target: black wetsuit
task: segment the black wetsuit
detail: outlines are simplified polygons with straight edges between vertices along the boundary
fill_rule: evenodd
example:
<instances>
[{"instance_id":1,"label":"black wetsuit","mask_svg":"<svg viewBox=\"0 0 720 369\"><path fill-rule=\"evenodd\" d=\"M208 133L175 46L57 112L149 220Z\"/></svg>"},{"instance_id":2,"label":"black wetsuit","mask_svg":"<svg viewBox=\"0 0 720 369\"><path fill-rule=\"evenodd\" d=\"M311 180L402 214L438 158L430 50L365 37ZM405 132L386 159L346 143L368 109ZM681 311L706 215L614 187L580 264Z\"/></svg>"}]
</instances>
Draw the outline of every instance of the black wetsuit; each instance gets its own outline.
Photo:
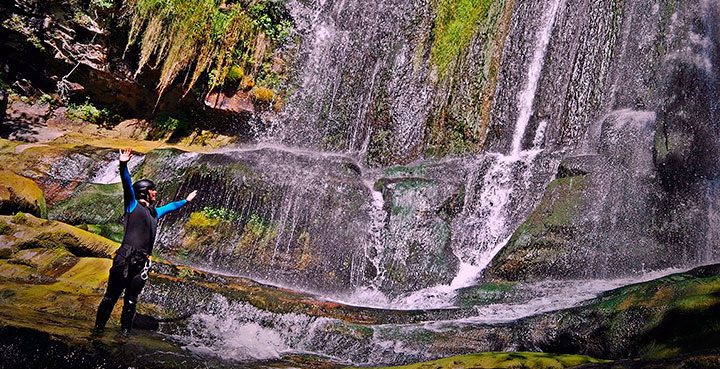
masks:
<instances>
[{"instance_id":1,"label":"black wetsuit","mask_svg":"<svg viewBox=\"0 0 720 369\"><path fill-rule=\"evenodd\" d=\"M188 201L184 200L171 203L158 208L144 205L136 200L126 162L120 162L120 172L124 195L124 232L123 241L114 258L109 274L107 289L98 309L95 326L96 330L103 330L120 295L125 291L121 320L121 329L126 332L131 330L136 308L137 300L148 276L143 274L154 244L158 221L162 216L183 206Z\"/></svg>"}]
</instances>

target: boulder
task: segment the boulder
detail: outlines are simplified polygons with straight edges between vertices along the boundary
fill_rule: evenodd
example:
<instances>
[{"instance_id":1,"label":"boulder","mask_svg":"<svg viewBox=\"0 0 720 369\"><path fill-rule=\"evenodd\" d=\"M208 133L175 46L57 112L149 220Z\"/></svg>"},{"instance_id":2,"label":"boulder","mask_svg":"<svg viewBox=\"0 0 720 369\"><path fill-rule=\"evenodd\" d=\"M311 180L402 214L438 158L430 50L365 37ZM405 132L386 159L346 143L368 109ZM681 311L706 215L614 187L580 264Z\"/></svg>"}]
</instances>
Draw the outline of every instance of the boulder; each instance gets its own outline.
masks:
<instances>
[{"instance_id":1,"label":"boulder","mask_svg":"<svg viewBox=\"0 0 720 369\"><path fill-rule=\"evenodd\" d=\"M0 229L5 229L1 233L3 248L9 248L17 252L21 250L61 248L78 257L111 258L119 246L119 244L98 235L60 222L41 219L29 214L19 213L14 216L0 216Z\"/></svg>"},{"instance_id":2,"label":"boulder","mask_svg":"<svg viewBox=\"0 0 720 369\"><path fill-rule=\"evenodd\" d=\"M9 170L0 170L0 214L14 214L17 212L27 212L35 215L39 217L47 217L47 211L44 194L40 188L33 180L19 175Z\"/></svg>"}]
</instances>

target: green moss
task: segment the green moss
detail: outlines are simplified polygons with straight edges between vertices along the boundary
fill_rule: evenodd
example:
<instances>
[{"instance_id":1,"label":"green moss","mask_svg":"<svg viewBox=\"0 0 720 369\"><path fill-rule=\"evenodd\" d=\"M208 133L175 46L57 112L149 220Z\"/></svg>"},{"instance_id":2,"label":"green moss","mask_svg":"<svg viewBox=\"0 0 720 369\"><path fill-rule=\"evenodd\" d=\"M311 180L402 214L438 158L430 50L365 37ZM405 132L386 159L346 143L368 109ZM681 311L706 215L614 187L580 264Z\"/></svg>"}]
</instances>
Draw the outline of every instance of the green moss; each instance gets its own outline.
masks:
<instances>
[{"instance_id":1,"label":"green moss","mask_svg":"<svg viewBox=\"0 0 720 369\"><path fill-rule=\"evenodd\" d=\"M228 83L239 84L245 75L243 68L237 65L232 65L228 71L227 76L226 74L225 82Z\"/></svg>"},{"instance_id":2,"label":"green moss","mask_svg":"<svg viewBox=\"0 0 720 369\"><path fill-rule=\"evenodd\" d=\"M518 353L496 352L489 352L467 355L457 356L425 362L401 366L389 367L381 367L387 369L458 369L469 368L480 369L491 368L495 369L506 368L541 369L561 369L591 363L596 363L609 362L580 355L558 355L543 353Z\"/></svg>"},{"instance_id":3,"label":"green moss","mask_svg":"<svg viewBox=\"0 0 720 369\"><path fill-rule=\"evenodd\" d=\"M55 248L63 248L77 256L82 257L109 257L118 248L118 244L105 238L62 223L48 222L51 224L39 227L40 232L30 238L18 242L17 245L19 249L40 248L50 249Z\"/></svg>"},{"instance_id":4,"label":"green moss","mask_svg":"<svg viewBox=\"0 0 720 369\"><path fill-rule=\"evenodd\" d=\"M277 227L262 219L259 215L253 214L245 225L243 231L241 238L236 248L238 252L253 246L261 250L266 250L271 243L275 240L278 234L278 230Z\"/></svg>"},{"instance_id":5,"label":"green moss","mask_svg":"<svg viewBox=\"0 0 720 369\"><path fill-rule=\"evenodd\" d=\"M542 238L546 236L551 237L553 232L563 232L563 229L572 225L572 221L582 204L582 197L587 184L586 176L575 176L556 179L549 184L540 203L526 220L511 237L510 244L526 245L532 242L543 242Z\"/></svg>"},{"instance_id":6,"label":"green moss","mask_svg":"<svg viewBox=\"0 0 720 369\"><path fill-rule=\"evenodd\" d=\"M77 225L84 224L109 225L118 223L122 217L122 209L123 199L121 183L115 184L86 184L79 187L73 195L68 199L56 205L50 209L49 213L50 219L56 219L71 224Z\"/></svg>"},{"instance_id":7,"label":"green moss","mask_svg":"<svg viewBox=\"0 0 720 369\"><path fill-rule=\"evenodd\" d=\"M55 277L67 271L79 260L66 250L60 247L54 248L38 248L21 250L15 253L10 261L30 266L36 271L44 274L49 277Z\"/></svg>"},{"instance_id":8,"label":"green moss","mask_svg":"<svg viewBox=\"0 0 720 369\"><path fill-rule=\"evenodd\" d=\"M710 295L697 295L687 297L674 302L673 306L682 312L703 311L711 308L719 303L720 303L720 299L716 296Z\"/></svg>"},{"instance_id":9,"label":"green moss","mask_svg":"<svg viewBox=\"0 0 720 369\"><path fill-rule=\"evenodd\" d=\"M67 233L53 232L46 232L38 235L29 240L22 242L17 246L21 249L26 249L39 248L43 249L64 248L73 248L78 246L76 245L80 242L78 239Z\"/></svg>"},{"instance_id":10,"label":"green moss","mask_svg":"<svg viewBox=\"0 0 720 369\"><path fill-rule=\"evenodd\" d=\"M0 235L8 235L12 233L13 232L13 228L4 220L0 220Z\"/></svg>"},{"instance_id":11,"label":"green moss","mask_svg":"<svg viewBox=\"0 0 720 369\"><path fill-rule=\"evenodd\" d=\"M77 256L88 256L101 258L110 257L119 246L119 244L100 236L63 223L41 219L30 215L24 215L25 219L22 224L15 224L15 230L14 237L10 239L10 245L15 248L23 249L36 248L46 248L50 249L63 248L71 252ZM3 220L9 220L11 217L3 217Z\"/></svg>"},{"instance_id":12,"label":"green moss","mask_svg":"<svg viewBox=\"0 0 720 369\"><path fill-rule=\"evenodd\" d=\"M261 104L268 104L272 102L275 97L275 93L272 89L261 87L256 86L251 90L251 94L255 102Z\"/></svg>"},{"instance_id":13,"label":"green moss","mask_svg":"<svg viewBox=\"0 0 720 369\"><path fill-rule=\"evenodd\" d=\"M220 219L208 217L205 213L201 212L193 212L184 226L186 230L199 234L204 234L214 229L220 223Z\"/></svg>"},{"instance_id":14,"label":"green moss","mask_svg":"<svg viewBox=\"0 0 720 369\"><path fill-rule=\"evenodd\" d=\"M18 175L11 171L5 170L0 170L0 213L10 214L16 212L27 212L42 217L47 217L47 209L45 199L43 192L35 182L28 178Z\"/></svg>"},{"instance_id":15,"label":"green moss","mask_svg":"<svg viewBox=\"0 0 720 369\"><path fill-rule=\"evenodd\" d=\"M23 213L22 212L18 212L13 216L12 221L15 224L21 225L22 224L26 224L28 220L27 216Z\"/></svg>"},{"instance_id":16,"label":"green moss","mask_svg":"<svg viewBox=\"0 0 720 369\"><path fill-rule=\"evenodd\" d=\"M431 53L431 61L438 66L439 76L446 76L450 67L465 50L470 43L480 20L488 15L488 11L495 0L439 0L437 7L434 28L434 37Z\"/></svg>"}]
</instances>

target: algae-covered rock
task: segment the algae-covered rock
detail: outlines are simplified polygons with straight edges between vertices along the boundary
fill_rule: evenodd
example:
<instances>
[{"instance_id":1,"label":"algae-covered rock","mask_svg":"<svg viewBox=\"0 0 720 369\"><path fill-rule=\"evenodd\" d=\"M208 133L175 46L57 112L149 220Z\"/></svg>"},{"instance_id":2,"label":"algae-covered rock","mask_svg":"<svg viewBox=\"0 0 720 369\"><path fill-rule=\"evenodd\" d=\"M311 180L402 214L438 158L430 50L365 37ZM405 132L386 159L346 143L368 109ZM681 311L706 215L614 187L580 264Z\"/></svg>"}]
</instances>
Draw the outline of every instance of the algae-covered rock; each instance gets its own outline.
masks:
<instances>
[{"instance_id":1,"label":"algae-covered rock","mask_svg":"<svg viewBox=\"0 0 720 369\"><path fill-rule=\"evenodd\" d=\"M23 215L23 221L18 221L18 216L11 217L7 216L0 216L0 220L10 227L9 235L0 236L4 241L4 248L13 248L19 250L42 248L50 249L57 248L64 248L74 255L80 257L94 257L109 258L120 245L103 237L60 222L41 219L30 215Z\"/></svg>"},{"instance_id":2,"label":"algae-covered rock","mask_svg":"<svg viewBox=\"0 0 720 369\"><path fill-rule=\"evenodd\" d=\"M49 210L49 217L70 224L79 225L83 224L106 225L119 224L122 217L123 198L121 185L118 183L114 184L84 184L78 187L74 193L67 199L52 206ZM103 230L98 229L101 234Z\"/></svg>"},{"instance_id":3,"label":"algae-covered rock","mask_svg":"<svg viewBox=\"0 0 720 369\"><path fill-rule=\"evenodd\" d=\"M14 214L17 212L27 212L35 215L39 217L47 217L47 209L43 192L35 182L28 178L20 176L9 170L0 170L0 214Z\"/></svg>"},{"instance_id":4,"label":"algae-covered rock","mask_svg":"<svg viewBox=\"0 0 720 369\"><path fill-rule=\"evenodd\" d=\"M457 273L458 259L453 253L451 245L451 231L449 222L443 207L457 194L459 185L445 178L436 179L429 175L424 177L399 175L398 178L383 178L374 185L380 187L385 201L385 215L382 245L373 245L370 252L374 259L379 261L374 267L369 276L381 281L380 290L392 295L413 291L440 284L448 284Z\"/></svg>"},{"instance_id":5,"label":"algae-covered rock","mask_svg":"<svg viewBox=\"0 0 720 369\"><path fill-rule=\"evenodd\" d=\"M503 368L544 369L559 369L568 368L590 363L598 363L607 361L594 359L588 356L576 355L557 355L545 353L523 352L489 352L467 355L457 356L420 363L406 365L402 366L382 367L384 369L472 369L499 369ZM375 369L382 369L378 367Z\"/></svg>"},{"instance_id":6,"label":"algae-covered rock","mask_svg":"<svg viewBox=\"0 0 720 369\"><path fill-rule=\"evenodd\" d=\"M529 341L523 347L552 352L570 352L586 354L594 357L615 358L640 357L652 359L663 359L717 348L720 329L720 264L694 269L685 273L671 275L651 281L628 286L607 292L583 306L527 319L525 321Z\"/></svg>"},{"instance_id":7,"label":"algae-covered rock","mask_svg":"<svg viewBox=\"0 0 720 369\"><path fill-rule=\"evenodd\" d=\"M575 243L575 236L579 229L573 220L585 204L584 192L587 187L588 179L583 175L555 179L548 185L541 201L526 220L514 233L507 244L498 254L485 272L485 276L491 278L499 278L512 281L521 280L529 280L551 276L564 276L582 273L582 255L578 255L578 247Z\"/></svg>"}]
</instances>

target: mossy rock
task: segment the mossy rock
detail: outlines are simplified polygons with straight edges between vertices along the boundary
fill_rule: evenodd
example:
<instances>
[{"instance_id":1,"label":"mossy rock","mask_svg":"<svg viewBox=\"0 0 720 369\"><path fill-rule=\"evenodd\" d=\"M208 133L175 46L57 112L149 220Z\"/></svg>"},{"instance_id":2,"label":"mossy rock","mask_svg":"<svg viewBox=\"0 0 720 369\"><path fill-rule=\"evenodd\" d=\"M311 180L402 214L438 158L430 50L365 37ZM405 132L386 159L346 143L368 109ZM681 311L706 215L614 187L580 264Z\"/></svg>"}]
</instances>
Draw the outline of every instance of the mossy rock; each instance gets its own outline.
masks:
<instances>
[{"instance_id":1,"label":"mossy rock","mask_svg":"<svg viewBox=\"0 0 720 369\"><path fill-rule=\"evenodd\" d=\"M613 358L636 357L655 360L672 358L717 348L717 339L720 334L720 268L718 264L698 268L679 274L675 274L654 280L624 287L603 293L583 306L547 315L550 321L560 322L554 334L553 342L547 342L541 347L544 351L583 352L593 356ZM534 324L542 335L547 332L547 326L540 317Z\"/></svg>"},{"instance_id":2,"label":"mossy rock","mask_svg":"<svg viewBox=\"0 0 720 369\"><path fill-rule=\"evenodd\" d=\"M5 246L19 250L34 249L52 249L61 248L66 250L78 257L91 257L110 258L117 249L119 244L103 237L60 222L41 219L30 215L24 215L22 223L16 220L17 216L12 217L6 216L0 216L0 220L11 227L12 236L2 236Z\"/></svg>"},{"instance_id":3,"label":"mossy rock","mask_svg":"<svg viewBox=\"0 0 720 369\"><path fill-rule=\"evenodd\" d=\"M18 175L13 172L6 170L0 170L0 214L14 214L18 212L26 212L42 218L47 217L47 209L43 192L37 184L31 179Z\"/></svg>"},{"instance_id":4,"label":"mossy rock","mask_svg":"<svg viewBox=\"0 0 720 369\"><path fill-rule=\"evenodd\" d=\"M118 223L122 216L123 204L122 186L118 183L116 184L89 184L81 186L71 197L66 200L51 207L49 211L50 218L74 225L87 224L102 225Z\"/></svg>"},{"instance_id":5,"label":"mossy rock","mask_svg":"<svg viewBox=\"0 0 720 369\"><path fill-rule=\"evenodd\" d=\"M124 235L124 229L122 224L80 224L77 228L96 234L109 239L116 242L121 243Z\"/></svg>"},{"instance_id":6,"label":"mossy rock","mask_svg":"<svg viewBox=\"0 0 720 369\"><path fill-rule=\"evenodd\" d=\"M572 274L578 263L571 262L569 255L573 255L578 247L573 243L579 230L575 222L577 216L585 204L584 194L588 185L587 176L583 175L574 176L555 179L548 186L539 204L513 234L507 244L498 254L484 273L486 277L502 279L510 281L537 279L542 276Z\"/></svg>"},{"instance_id":7,"label":"mossy rock","mask_svg":"<svg viewBox=\"0 0 720 369\"><path fill-rule=\"evenodd\" d=\"M498 282L490 282L470 287L461 288L458 292L455 302L458 306L465 307L472 307L478 305L497 303L508 301L512 295L517 293L516 288L516 282L510 282L500 281Z\"/></svg>"},{"instance_id":8,"label":"mossy rock","mask_svg":"<svg viewBox=\"0 0 720 369\"><path fill-rule=\"evenodd\" d=\"M545 353L511 352L489 352L467 355L457 356L436 360L402 366L388 367L382 367L386 369L392 368L397 369L462 369L466 368L481 369L517 368L530 369L560 369L573 367L585 364L607 362L586 356L578 355L557 355Z\"/></svg>"}]
</instances>

